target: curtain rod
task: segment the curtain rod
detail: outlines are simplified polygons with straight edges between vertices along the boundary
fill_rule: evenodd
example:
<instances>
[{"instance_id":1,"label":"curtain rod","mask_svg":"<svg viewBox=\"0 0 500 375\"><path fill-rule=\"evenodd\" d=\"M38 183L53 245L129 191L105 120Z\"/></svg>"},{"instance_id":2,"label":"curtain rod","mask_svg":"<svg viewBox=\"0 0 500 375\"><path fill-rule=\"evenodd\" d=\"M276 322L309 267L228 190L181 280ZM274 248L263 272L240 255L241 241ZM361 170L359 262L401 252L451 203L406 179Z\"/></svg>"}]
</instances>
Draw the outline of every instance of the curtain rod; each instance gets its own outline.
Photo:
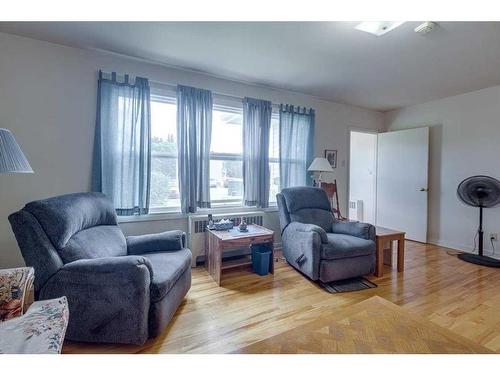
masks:
<instances>
[{"instance_id":1,"label":"curtain rod","mask_svg":"<svg viewBox=\"0 0 500 375\"><path fill-rule=\"evenodd\" d=\"M238 96L234 95L216 91L210 90L211 92L217 96L222 97L233 100L241 101L245 98ZM177 85L177 84L170 83L149 79L148 80L149 82L154 84L168 87L174 91L176 91ZM280 109L280 104L275 103L271 102L272 107ZM107 74L112 74L112 72L109 72L103 71L102 72ZM302 107L303 106L297 105L298 108ZM100 73L101 71L100 69L99 71ZM122 75L125 76L125 74Z\"/></svg>"},{"instance_id":2,"label":"curtain rod","mask_svg":"<svg viewBox=\"0 0 500 375\"><path fill-rule=\"evenodd\" d=\"M217 96L222 97L233 100L241 101L245 98L238 96L234 95L220 92L211 90L210 91ZM177 85L178 84L169 83L155 80L151 79L148 79L149 82L158 85L169 87L172 91L176 91ZM99 70L100 74L104 73L105 74L113 74L113 72L108 72ZM276 104L271 101L272 106L278 108L279 108L280 104ZM125 76L124 77L129 75L127 74L119 74L123 76Z\"/></svg>"},{"instance_id":3,"label":"curtain rod","mask_svg":"<svg viewBox=\"0 0 500 375\"><path fill-rule=\"evenodd\" d=\"M244 98L242 97L216 91L210 90L211 92L217 96L222 97L223 97L234 100L242 101ZM155 84L169 87L175 91L177 87L177 84L173 84L154 80L149 80L149 82ZM272 106L279 108L280 105L275 103L271 102Z\"/></svg>"}]
</instances>

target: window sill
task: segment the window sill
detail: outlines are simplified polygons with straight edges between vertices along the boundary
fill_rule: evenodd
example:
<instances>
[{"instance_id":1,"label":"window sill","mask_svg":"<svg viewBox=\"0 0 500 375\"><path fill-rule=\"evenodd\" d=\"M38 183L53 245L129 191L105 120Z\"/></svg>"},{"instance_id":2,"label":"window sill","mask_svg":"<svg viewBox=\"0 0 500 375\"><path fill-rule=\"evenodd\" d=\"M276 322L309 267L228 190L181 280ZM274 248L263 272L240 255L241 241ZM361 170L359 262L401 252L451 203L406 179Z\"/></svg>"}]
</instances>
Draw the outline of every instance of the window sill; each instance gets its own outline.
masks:
<instances>
[{"instance_id":1,"label":"window sill","mask_svg":"<svg viewBox=\"0 0 500 375\"><path fill-rule=\"evenodd\" d=\"M186 219L188 216L179 212L156 212L145 215L135 216L118 216L118 223L146 222L155 221L160 221L180 219Z\"/></svg>"},{"instance_id":2,"label":"window sill","mask_svg":"<svg viewBox=\"0 0 500 375\"><path fill-rule=\"evenodd\" d=\"M118 223L123 223L144 222L186 219L190 216L179 212L156 212L147 215L135 216L118 216ZM275 204L267 208L261 208L242 206L219 207L204 209L200 209L192 215L224 214L225 213L229 214L237 212L245 213L243 212L261 211L268 213L277 212L278 208Z\"/></svg>"},{"instance_id":3,"label":"window sill","mask_svg":"<svg viewBox=\"0 0 500 375\"><path fill-rule=\"evenodd\" d=\"M248 212L258 211L269 212L276 212L278 209L276 205L265 208L250 207L246 206L236 205L231 206L223 206L208 208L199 209L194 215L213 214L233 213L238 212L243 212L241 213Z\"/></svg>"}]
</instances>

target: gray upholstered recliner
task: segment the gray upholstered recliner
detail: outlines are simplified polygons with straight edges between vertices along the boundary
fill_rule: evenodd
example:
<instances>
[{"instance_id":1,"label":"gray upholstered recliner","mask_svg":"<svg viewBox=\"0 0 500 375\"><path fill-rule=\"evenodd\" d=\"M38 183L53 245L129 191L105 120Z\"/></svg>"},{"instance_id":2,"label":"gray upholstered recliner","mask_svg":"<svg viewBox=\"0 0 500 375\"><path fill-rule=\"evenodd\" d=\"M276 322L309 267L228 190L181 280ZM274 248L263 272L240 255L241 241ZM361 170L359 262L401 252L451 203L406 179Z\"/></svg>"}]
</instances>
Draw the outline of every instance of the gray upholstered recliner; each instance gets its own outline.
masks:
<instances>
[{"instance_id":1,"label":"gray upholstered recliner","mask_svg":"<svg viewBox=\"0 0 500 375\"><path fill-rule=\"evenodd\" d=\"M23 209L8 217L26 263L35 268L35 298L41 300L67 296L70 314L67 339L80 341L143 344L148 338L157 336L167 325L191 286L191 251L185 247L185 234L179 230L149 235L125 237L117 224L117 217L111 201L99 193L75 193L28 203Z\"/></svg>"},{"instance_id":2,"label":"gray upholstered recliner","mask_svg":"<svg viewBox=\"0 0 500 375\"><path fill-rule=\"evenodd\" d=\"M375 263L375 227L366 223L338 221L334 218L328 198L323 189L310 187L284 188L277 196L281 228L283 252L288 263L313 280L328 282L366 275L374 271Z\"/></svg>"}]
</instances>

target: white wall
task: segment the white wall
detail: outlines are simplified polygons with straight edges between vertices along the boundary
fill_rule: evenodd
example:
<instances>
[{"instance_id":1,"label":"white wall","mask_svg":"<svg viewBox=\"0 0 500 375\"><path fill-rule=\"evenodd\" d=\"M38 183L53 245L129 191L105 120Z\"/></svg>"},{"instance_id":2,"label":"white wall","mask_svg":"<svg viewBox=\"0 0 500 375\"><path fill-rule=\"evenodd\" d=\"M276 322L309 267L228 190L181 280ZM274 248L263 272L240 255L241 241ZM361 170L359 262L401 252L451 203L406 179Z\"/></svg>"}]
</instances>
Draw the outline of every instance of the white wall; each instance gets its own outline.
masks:
<instances>
[{"instance_id":1,"label":"white wall","mask_svg":"<svg viewBox=\"0 0 500 375\"><path fill-rule=\"evenodd\" d=\"M413 106L386 113L386 125L389 130L407 129L422 126L430 126L429 206L428 231L429 242L467 251L474 249L473 239L478 226L478 210L465 205L458 200L456 193L457 186L464 178L479 174L490 175L500 180L500 85L485 89ZM491 250L489 232L500 232L500 206L485 210L485 249ZM496 247L500 249L500 243L496 243Z\"/></svg>"},{"instance_id":2,"label":"white wall","mask_svg":"<svg viewBox=\"0 0 500 375\"><path fill-rule=\"evenodd\" d=\"M349 190L350 200L354 201L359 200L363 200L363 216L362 221L374 224L375 220L376 180L377 134L354 131L350 133L350 153Z\"/></svg>"},{"instance_id":3,"label":"white wall","mask_svg":"<svg viewBox=\"0 0 500 375\"><path fill-rule=\"evenodd\" d=\"M316 133L315 140L316 154L323 156L323 149L337 149L339 157L337 176L344 213L347 196L346 187L346 155L349 126L380 130L383 126L383 114L351 106L329 102L302 94L216 78L211 76L171 68L101 52L78 49L11 35L0 33L0 126L12 130L35 171L33 175L0 175L0 268L21 265L23 261L7 220L9 214L19 209L26 203L33 200L70 192L85 191L90 188L91 160L94 133L97 79L96 73L100 69L143 76L161 82L186 84L242 97L247 96L316 108ZM141 233L154 232L175 228L187 230L187 222L184 217L176 220L127 223L122 225L126 233ZM265 224L278 230L277 214L267 215Z\"/></svg>"}]
</instances>

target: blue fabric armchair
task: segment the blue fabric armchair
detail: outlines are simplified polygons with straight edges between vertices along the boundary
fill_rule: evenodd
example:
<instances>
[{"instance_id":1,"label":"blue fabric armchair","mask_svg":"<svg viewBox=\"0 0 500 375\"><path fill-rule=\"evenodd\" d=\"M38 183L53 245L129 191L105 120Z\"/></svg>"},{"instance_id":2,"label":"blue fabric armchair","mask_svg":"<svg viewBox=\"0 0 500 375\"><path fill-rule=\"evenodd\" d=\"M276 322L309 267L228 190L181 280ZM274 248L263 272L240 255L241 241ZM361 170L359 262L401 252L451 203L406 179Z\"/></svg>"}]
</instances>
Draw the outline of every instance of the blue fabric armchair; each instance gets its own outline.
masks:
<instances>
[{"instance_id":1,"label":"blue fabric armchair","mask_svg":"<svg viewBox=\"0 0 500 375\"><path fill-rule=\"evenodd\" d=\"M369 224L354 222L339 221L334 218L326 192L322 189L310 187L284 188L277 196L281 229L283 252L288 263L313 280L328 282L366 275L374 271L375 263L375 227Z\"/></svg>"},{"instance_id":2,"label":"blue fabric armchair","mask_svg":"<svg viewBox=\"0 0 500 375\"><path fill-rule=\"evenodd\" d=\"M111 201L99 193L75 193L28 203L23 209L8 217L26 263L35 269L35 298L41 300L67 296L70 314L66 338L77 341L142 344L149 338L157 336L166 327L191 286L191 251L185 247L185 234L179 230L155 234L125 237L117 224L117 217Z\"/></svg>"}]
</instances>

